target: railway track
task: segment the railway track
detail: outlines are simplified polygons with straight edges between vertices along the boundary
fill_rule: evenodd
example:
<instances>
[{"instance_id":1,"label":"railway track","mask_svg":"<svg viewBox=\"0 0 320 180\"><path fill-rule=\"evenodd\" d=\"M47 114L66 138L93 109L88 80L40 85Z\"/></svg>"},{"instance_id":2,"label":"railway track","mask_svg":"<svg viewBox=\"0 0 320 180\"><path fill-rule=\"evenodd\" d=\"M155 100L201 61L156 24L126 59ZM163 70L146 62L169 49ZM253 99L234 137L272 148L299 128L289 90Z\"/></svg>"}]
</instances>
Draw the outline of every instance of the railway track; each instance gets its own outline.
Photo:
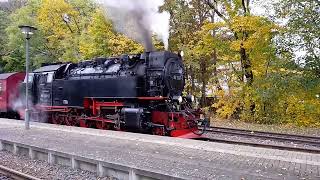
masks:
<instances>
[{"instance_id":1,"label":"railway track","mask_svg":"<svg viewBox=\"0 0 320 180\"><path fill-rule=\"evenodd\" d=\"M20 180L40 180L40 179L20 172L0 165L0 174L5 176L9 178L9 179Z\"/></svg>"},{"instance_id":2,"label":"railway track","mask_svg":"<svg viewBox=\"0 0 320 180\"><path fill-rule=\"evenodd\" d=\"M306 152L313 153L320 153L320 137L307 136L301 135L294 135L290 134L274 133L259 131L255 131L239 129L219 127L211 127L206 130L212 136L199 139L201 140L226 143L260 147L277 149ZM236 136L244 140L232 140L219 137L216 137L217 134L228 136ZM263 142L250 141L250 139L258 140L262 140ZM280 146L279 143L283 143Z\"/></svg>"}]
</instances>

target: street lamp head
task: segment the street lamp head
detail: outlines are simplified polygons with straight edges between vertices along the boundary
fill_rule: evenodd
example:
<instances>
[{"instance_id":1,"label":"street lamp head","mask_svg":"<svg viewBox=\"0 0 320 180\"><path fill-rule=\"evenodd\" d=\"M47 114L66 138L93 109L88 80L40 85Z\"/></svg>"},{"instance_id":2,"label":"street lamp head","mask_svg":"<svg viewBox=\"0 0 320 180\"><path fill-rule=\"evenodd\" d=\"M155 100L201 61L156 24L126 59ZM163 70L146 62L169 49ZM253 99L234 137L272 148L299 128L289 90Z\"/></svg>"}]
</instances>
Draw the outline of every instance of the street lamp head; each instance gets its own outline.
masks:
<instances>
[{"instance_id":1,"label":"street lamp head","mask_svg":"<svg viewBox=\"0 0 320 180\"><path fill-rule=\"evenodd\" d=\"M24 25L20 25L19 27L23 34L30 35L34 34L34 32L38 29L32 26Z\"/></svg>"}]
</instances>

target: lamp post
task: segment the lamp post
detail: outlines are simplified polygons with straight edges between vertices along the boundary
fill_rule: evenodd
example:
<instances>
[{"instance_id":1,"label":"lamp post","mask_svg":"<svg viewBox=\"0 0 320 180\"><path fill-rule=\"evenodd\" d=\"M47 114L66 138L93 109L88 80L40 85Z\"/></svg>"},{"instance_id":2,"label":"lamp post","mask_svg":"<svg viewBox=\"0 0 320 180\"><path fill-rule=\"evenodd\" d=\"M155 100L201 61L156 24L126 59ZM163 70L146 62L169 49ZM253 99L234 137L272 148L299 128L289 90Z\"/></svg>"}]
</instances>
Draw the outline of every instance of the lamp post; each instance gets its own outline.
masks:
<instances>
[{"instance_id":1,"label":"lamp post","mask_svg":"<svg viewBox=\"0 0 320 180\"><path fill-rule=\"evenodd\" d=\"M31 35L38 29L36 28L31 26L25 25L18 26L24 35L25 33L26 45L26 98L25 115L25 128L26 130L30 129L30 124L29 107L28 97L29 83L29 41L31 37Z\"/></svg>"}]
</instances>

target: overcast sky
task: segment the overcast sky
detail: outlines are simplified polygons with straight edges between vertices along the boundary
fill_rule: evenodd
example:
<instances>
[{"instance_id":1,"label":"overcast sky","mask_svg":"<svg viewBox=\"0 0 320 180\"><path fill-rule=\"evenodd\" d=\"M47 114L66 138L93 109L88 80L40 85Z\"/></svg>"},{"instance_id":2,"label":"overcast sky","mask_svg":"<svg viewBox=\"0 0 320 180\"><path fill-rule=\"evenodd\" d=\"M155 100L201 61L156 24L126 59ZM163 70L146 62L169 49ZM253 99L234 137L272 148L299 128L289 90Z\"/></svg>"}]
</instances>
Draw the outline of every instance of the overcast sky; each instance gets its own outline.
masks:
<instances>
[{"instance_id":1,"label":"overcast sky","mask_svg":"<svg viewBox=\"0 0 320 180\"><path fill-rule=\"evenodd\" d=\"M267 9L266 6L271 3L276 1L280 1L278 0L252 0L251 10L252 12L253 13L257 15L266 15L271 13L273 13L269 11L273 11L271 9ZM0 0L0 2L6 2L9 0Z\"/></svg>"}]
</instances>

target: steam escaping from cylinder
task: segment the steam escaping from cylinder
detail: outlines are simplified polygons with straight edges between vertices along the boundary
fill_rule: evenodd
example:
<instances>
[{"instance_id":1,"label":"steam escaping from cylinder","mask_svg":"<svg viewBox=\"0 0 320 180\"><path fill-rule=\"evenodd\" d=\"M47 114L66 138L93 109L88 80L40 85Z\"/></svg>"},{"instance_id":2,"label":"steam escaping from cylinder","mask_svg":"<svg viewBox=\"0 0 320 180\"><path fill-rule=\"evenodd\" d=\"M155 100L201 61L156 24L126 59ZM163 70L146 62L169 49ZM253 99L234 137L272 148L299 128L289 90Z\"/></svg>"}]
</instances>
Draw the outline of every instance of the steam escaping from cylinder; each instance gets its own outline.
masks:
<instances>
[{"instance_id":1,"label":"steam escaping from cylinder","mask_svg":"<svg viewBox=\"0 0 320 180\"><path fill-rule=\"evenodd\" d=\"M164 0L95 0L104 7L107 18L111 20L115 28L118 32L122 33L131 38L144 45L146 51L152 51L154 48L152 41L152 36L154 32L157 38L163 42L166 49L168 49L169 30L169 26L170 14L166 12L159 13L159 7L164 4Z\"/></svg>"}]
</instances>

